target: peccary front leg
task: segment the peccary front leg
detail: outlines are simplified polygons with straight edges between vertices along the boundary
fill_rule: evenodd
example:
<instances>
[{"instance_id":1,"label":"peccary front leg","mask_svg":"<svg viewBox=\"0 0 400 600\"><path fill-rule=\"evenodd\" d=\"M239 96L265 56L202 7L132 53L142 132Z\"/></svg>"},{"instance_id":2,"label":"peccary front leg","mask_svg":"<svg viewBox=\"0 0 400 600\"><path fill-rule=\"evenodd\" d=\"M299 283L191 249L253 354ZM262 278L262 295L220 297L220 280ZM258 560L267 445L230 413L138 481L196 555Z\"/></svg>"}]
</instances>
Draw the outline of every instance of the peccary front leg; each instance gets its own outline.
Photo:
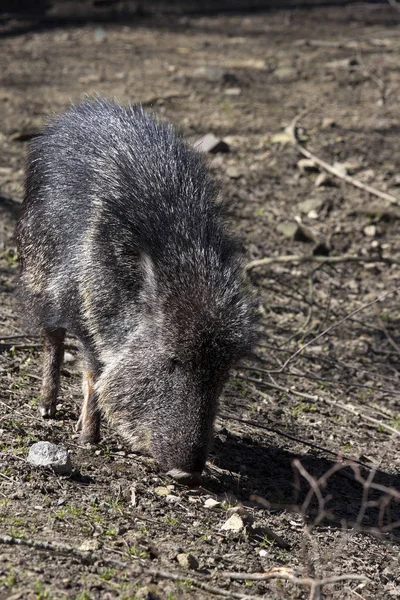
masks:
<instances>
[{"instance_id":1,"label":"peccary front leg","mask_svg":"<svg viewBox=\"0 0 400 600\"><path fill-rule=\"evenodd\" d=\"M46 418L50 418L54 416L56 411L56 404L59 388L60 372L64 354L64 346L65 330L61 329L55 330L45 330L44 346L43 375L42 386L40 395L39 408L40 414Z\"/></svg>"},{"instance_id":2,"label":"peccary front leg","mask_svg":"<svg viewBox=\"0 0 400 600\"><path fill-rule=\"evenodd\" d=\"M88 368L84 368L83 375L83 389L84 399L81 414L77 425L77 429L81 429L80 440L81 443L97 443L100 438L100 411L98 407L97 397L94 388L95 379L94 372Z\"/></svg>"}]
</instances>

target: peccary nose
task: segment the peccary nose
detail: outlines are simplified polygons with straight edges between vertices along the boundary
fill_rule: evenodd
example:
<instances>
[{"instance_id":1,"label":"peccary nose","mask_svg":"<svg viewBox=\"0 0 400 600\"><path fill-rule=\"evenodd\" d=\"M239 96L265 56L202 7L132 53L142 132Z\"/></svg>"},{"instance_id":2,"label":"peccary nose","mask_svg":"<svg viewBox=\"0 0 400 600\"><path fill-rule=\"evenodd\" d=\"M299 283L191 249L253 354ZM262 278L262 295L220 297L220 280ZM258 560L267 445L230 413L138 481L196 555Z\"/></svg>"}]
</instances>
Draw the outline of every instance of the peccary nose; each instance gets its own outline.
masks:
<instances>
[{"instance_id":1,"label":"peccary nose","mask_svg":"<svg viewBox=\"0 0 400 600\"><path fill-rule=\"evenodd\" d=\"M166 474L173 478L179 483L186 486L191 487L198 487L201 483L201 472L188 472L178 469L173 469L169 471Z\"/></svg>"}]
</instances>

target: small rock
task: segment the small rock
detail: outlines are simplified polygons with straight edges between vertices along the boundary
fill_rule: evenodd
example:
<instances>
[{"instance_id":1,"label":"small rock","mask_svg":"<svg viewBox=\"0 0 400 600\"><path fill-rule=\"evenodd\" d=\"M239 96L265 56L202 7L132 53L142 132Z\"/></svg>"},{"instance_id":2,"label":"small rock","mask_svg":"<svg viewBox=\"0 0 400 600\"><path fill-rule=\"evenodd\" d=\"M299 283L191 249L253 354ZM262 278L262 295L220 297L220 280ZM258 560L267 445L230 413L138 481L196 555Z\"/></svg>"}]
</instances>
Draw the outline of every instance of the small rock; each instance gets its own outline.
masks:
<instances>
[{"instance_id":1,"label":"small rock","mask_svg":"<svg viewBox=\"0 0 400 600\"><path fill-rule=\"evenodd\" d=\"M306 214L310 213L310 211L317 211L322 208L323 204L324 204L324 200L320 198L311 198L299 203L298 208L299 209L301 213Z\"/></svg>"},{"instance_id":2,"label":"small rock","mask_svg":"<svg viewBox=\"0 0 400 600\"><path fill-rule=\"evenodd\" d=\"M66 474L72 473L72 465L68 450L60 446L44 441L36 442L30 447L27 461L31 464L35 466L52 467L55 473Z\"/></svg>"},{"instance_id":3,"label":"small rock","mask_svg":"<svg viewBox=\"0 0 400 600\"><path fill-rule=\"evenodd\" d=\"M309 219L318 219L318 215L317 211L313 210L311 210L307 215Z\"/></svg>"},{"instance_id":4,"label":"small rock","mask_svg":"<svg viewBox=\"0 0 400 600\"><path fill-rule=\"evenodd\" d=\"M220 152L224 153L229 152L229 145L224 141L217 137L212 133L206 134L195 142L194 147L199 151L205 153L210 153L214 154Z\"/></svg>"},{"instance_id":5,"label":"small rock","mask_svg":"<svg viewBox=\"0 0 400 600\"><path fill-rule=\"evenodd\" d=\"M242 518L239 514L235 513L229 517L229 519L221 526L221 530L226 531L233 531L238 532L244 529L245 526Z\"/></svg>"},{"instance_id":6,"label":"small rock","mask_svg":"<svg viewBox=\"0 0 400 600\"><path fill-rule=\"evenodd\" d=\"M227 174L229 178L234 179L239 179L241 176L241 174L239 170L234 166L228 166L226 170L226 174Z\"/></svg>"},{"instance_id":7,"label":"small rock","mask_svg":"<svg viewBox=\"0 0 400 600\"><path fill-rule=\"evenodd\" d=\"M265 557L269 554L268 553L265 549L261 549L259 552L259 556L261 557Z\"/></svg>"},{"instance_id":8,"label":"small rock","mask_svg":"<svg viewBox=\"0 0 400 600\"><path fill-rule=\"evenodd\" d=\"M165 499L169 504L173 504L176 503L180 501L180 497L175 495L170 494L166 496L165 495Z\"/></svg>"},{"instance_id":9,"label":"small rock","mask_svg":"<svg viewBox=\"0 0 400 600\"><path fill-rule=\"evenodd\" d=\"M375 237L376 233L376 226L374 225L369 225L364 228L364 234L369 237Z\"/></svg>"},{"instance_id":10,"label":"small rock","mask_svg":"<svg viewBox=\"0 0 400 600\"><path fill-rule=\"evenodd\" d=\"M200 79L203 79L211 83L237 83L238 79L234 74L221 67L213 66L203 66L198 68L193 71L193 76Z\"/></svg>"},{"instance_id":11,"label":"small rock","mask_svg":"<svg viewBox=\"0 0 400 600\"><path fill-rule=\"evenodd\" d=\"M313 160L304 158L305 159L300 159L297 164L298 169L303 173L310 172L317 172L319 171L318 167Z\"/></svg>"},{"instance_id":12,"label":"small rock","mask_svg":"<svg viewBox=\"0 0 400 600\"><path fill-rule=\"evenodd\" d=\"M301 223L297 223L297 227L295 232L294 239L295 241L309 243L313 242L314 243L318 243L319 241L317 236L315 232L310 228Z\"/></svg>"},{"instance_id":13,"label":"small rock","mask_svg":"<svg viewBox=\"0 0 400 600\"><path fill-rule=\"evenodd\" d=\"M85 539L79 547L79 550L83 552L95 551L99 549L100 547L100 542L96 539Z\"/></svg>"},{"instance_id":14,"label":"small rock","mask_svg":"<svg viewBox=\"0 0 400 600\"><path fill-rule=\"evenodd\" d=\"M98 28L95 30L94 37L94 38L96 42L100 42L104 41L106 37L106 33L104 29L102 28Z\"/></svg>"},{"instance_id":15,"label":"small rock","mask_svg":"<svg viewBox=\"0 0 400 600\"><path fill-rule=\"evenodd\" d=\"M176 558L180 566L185 569L195 570L197 569L199 565L197 560L193 555L185 553L179 553Z\"/></svg>"},{"instance_id":16,"label":"small rock","mask_svg":"<svg viewBox=\"0 0 400 600\"><path fill-rule=\"evenodd\" d=\"M210 508L208 509L216 508L221 506L221 502L218 501L212 498L209 498L205 501L204 506L206 508Z\"/></svg>"},{"instance_id":17,"label":"small rock","mask_svg":"<svg viewBox=\"0 0 400 600\"><path fill-rule=\"evenodd\" d=\"M161 497L170 495L170 491L167 487L159 486L155 488L154 491L156 495Z\"/></svg>"},{"instance_id":18,"label":"small rock","mask_svg":"<svg viewBox=\"0 0 400 600\"><path fill-rule=\"evenodd\" d=\"M235 514L240 516L242 518L243 522L247 524L251 524L253 521L253 516L243 505L239 504L233 507L232 507L227 510L227 514L229 517Z\"/></svg>"},{"instance_id":19,"label":"small rock","mask_svg":"<svg viewBox=\"0 0 400 600\"><path fill-rule=\"evenodd\" d=\"M336 122L332 118L328 117L325 117L322 121L321 128L325 130L328 129L332 128L336 126Z\"/></svg>"},{"instance_id":20,"label":"small rock","mask_svg":"<svg viewBox=\"0 0 400 600\"><path fill-rule=\"evenodd\" d=\"M241 88L235 87L231 87L233 88L228 88L224 90L224 94L227 96L237 96L241 95L242 91Z\"/></svg>"},{"instance_id":21,"label":"small rock","mask_svg":"<svg viewBox=\"0 0 400 600\"><path fill-rule=\"evenodd\" d=\"M293 238L297 230L297 223L293 222L283 222L278 224L276 228L278 232L282 234L285 238Z\"/></svg>"},{"instance_id":22,"label":"small rock","mask_svg":"<svg viewBox=\"0 0 400 600\"><path fill-rule=\"evenodd\" d=\"M315 181L315 187L322 187L327 185L331 182L330 178L326 172L321 172L317 177Z\"/></svg>"}]
</instances>

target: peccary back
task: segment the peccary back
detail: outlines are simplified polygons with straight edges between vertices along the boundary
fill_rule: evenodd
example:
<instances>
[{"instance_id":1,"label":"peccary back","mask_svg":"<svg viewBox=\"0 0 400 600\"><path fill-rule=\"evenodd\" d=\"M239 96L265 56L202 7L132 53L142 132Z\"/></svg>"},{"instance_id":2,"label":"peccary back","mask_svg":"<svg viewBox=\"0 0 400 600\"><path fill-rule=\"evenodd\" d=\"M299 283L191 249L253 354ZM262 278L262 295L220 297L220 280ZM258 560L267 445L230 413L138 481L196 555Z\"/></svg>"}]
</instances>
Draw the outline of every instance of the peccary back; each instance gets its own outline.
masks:
<instances>
[{"instance_id":1,"label":"peccary back","mask_svg":"<svg viewBox=\"0 0 400 600\"><path fill-rule=\"evenodd\" d=\"M88 377L93 384L85 398L86 412L96 412L98 405L106 415L135 446L150 449L164 469L176 475L199 473L203 469L209 447L218 398L230 368L250 348L251 332L249 302L242 290L238 245L228 234L215 201L216 190L202 159L169 125L163 124L148 114L139 106L125 107L100 99L72 107L52 123L31 143L24 205L17 229L21 262L21 294L33 320L50 338L47 363L45 359L43 414L48 417L55 411L48 407L54 399L45 384L56 348L65 330L78 337L82 345ZM53 373L49 378L57 388Z\"/></svg>"}]
</instances>

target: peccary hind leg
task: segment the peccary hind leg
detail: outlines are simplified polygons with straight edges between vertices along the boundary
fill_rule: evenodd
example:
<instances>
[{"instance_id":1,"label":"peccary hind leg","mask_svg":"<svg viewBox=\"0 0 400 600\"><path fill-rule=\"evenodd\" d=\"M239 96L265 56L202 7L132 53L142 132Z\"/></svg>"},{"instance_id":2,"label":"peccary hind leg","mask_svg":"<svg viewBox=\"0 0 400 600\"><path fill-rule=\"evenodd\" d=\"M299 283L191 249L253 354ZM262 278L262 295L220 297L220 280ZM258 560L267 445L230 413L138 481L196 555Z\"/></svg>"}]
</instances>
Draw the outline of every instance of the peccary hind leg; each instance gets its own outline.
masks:
<instances>
[{"instance_id":1,"label":"peccary hind leg","mask_svg":"<svg viewBox=\"0 0 400 600\"><path fill-rule=\"evenodd\" d=\"M64 346L65 330L61 329L55 330L45 330L43 370L43 375L42 386L40 395L39 410L41 415L46 418L50 418L54 416L56 411L56 402L59 389L60 371L64 354Z\"/></svg>"},{"instance_id":2,"label":"peccary hind leg","mask_svg":"<svg viewBox=\"0 0 400 600\"><path fill-rule=\"evenodd\" d=\"M96 394L94 390L94 372L87 368L84 368L83 375L83 388L84 400L80 417L77 426L77 430L81 429L80 440L81 443L97 443L100 438L100 412L98 406Z\"/></svg>"}]
</instances>

